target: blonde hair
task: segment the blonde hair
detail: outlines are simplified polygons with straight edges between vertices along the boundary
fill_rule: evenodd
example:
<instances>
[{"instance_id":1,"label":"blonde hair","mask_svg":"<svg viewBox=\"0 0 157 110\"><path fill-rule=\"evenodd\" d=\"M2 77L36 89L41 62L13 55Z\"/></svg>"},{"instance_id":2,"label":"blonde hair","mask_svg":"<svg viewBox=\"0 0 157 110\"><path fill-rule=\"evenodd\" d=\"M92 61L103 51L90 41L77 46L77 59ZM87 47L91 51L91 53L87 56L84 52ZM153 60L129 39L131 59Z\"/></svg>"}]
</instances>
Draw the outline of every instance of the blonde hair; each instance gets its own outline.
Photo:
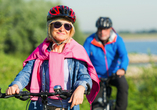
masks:
<instances>
[{"instance_id":1,"label":"blonde hair","mask_svg":"<svg viewBox=\"0 0 157 110\"><path fill-rule=\"evenodd\" d=\"M55 18L57 19L49 20L47 23L47 29L48 35L47 36L47 40L52 42L53 40L53 38L51 37L53 37L51 33L53 26L52 28L52 23L53 23L59 20L65 20L70 21L64 18ZM71 21L70 24L72 25L72 29L71 27L69 38L70 38L71 36L72 38L75 33L75 29Z\"/></svg>"}]
</instances>

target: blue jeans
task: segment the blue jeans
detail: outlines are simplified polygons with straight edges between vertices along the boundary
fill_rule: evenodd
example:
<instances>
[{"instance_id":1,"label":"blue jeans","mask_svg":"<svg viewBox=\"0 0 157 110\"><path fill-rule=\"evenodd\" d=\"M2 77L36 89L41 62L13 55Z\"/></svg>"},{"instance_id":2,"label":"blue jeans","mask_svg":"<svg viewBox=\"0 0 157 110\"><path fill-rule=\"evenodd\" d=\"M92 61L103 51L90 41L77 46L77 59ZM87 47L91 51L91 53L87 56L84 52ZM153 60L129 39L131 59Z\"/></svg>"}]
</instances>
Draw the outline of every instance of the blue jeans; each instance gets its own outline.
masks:
<instances>
[{"instance_id":1,"label":"blue jeans","mask_svg":"<svg viewBox=\"0 0 157 110\"><path fill-rule=\"evenodd\" d=\"M31 101L29 106L29 110L42 110L42 106L43 108L41 100L36 100L38 101ZM75 106L71 109L70 109L70 105L69 103L68 110L81 110L79 109L79 105Z\"/></svg>"}]
</instances>

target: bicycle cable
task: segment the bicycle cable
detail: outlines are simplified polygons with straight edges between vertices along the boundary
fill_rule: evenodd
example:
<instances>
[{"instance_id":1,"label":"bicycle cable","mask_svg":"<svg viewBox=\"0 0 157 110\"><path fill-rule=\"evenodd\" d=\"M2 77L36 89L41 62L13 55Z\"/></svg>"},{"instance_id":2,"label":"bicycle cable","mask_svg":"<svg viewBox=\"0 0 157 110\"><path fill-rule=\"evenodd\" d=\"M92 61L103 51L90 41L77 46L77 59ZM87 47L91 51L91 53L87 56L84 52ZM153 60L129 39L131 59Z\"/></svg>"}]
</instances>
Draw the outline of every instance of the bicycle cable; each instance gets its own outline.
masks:
<instances>
[{"instance_id":1,"label":"bicycle cable","mask_svg":"<svg viewBox=\"0 0 157 110\"><path fill-rule=\"evenodd\" d=\"M28 101L26 106L26 110L29 110L27 109L28 107L29 102L30 104L31 99L28 100L30 101Z\"/></svg>"},{"instance_id":2,"label":"bicycle cable","mask_svg":"<svg viewBox=\"0 0 157 110\"><path fill-rule=\"evenodd\" d=\"M63 106L63 104L61 98L59 98L60 101L62 106L61 110L62 110Z\"/></svg>"},{"instance_id":3,"label":"bicycle cable","mask_svg":"<svg viewBox=\"0 0 157 110\"><path fill-rule=\"evenodd\" d=\"M62 106L60 109L62 110L63 109L63 105L62 100L60 97L55 95L57 97L58 97L61 103L61 107ZM28 110L28 104L30 103L31 99L31 97L27 103L26 108L26 110Z\"/></svg>"}]
</instances>

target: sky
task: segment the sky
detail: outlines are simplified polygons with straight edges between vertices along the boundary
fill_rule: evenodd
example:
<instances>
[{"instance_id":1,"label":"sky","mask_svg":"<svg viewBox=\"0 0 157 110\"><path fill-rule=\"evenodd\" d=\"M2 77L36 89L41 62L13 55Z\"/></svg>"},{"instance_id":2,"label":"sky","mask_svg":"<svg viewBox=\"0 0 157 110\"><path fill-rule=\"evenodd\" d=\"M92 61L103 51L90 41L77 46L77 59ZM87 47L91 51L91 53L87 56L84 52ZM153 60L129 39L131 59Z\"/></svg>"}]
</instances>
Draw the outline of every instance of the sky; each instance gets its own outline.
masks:
<instances>
[{"instance_id":1,"label":"sky","mask_svg":"<svg viewBox=\"0 0 157 110\"><path fill-rule=\"evenodd\" d=\"M96 29L95 25L96 21L100 16L103 17L110 17L112 21L113 25L113 28L117 31L126 31L128 30L132 32L144 30L156 29L157 31L157 0L52 0L55 1L59 1L64 5L68 6L73 9L76 15L76 20L78 21L80 29L85 32L92 31L96 31Z\"/></svg>"}]
</instances>

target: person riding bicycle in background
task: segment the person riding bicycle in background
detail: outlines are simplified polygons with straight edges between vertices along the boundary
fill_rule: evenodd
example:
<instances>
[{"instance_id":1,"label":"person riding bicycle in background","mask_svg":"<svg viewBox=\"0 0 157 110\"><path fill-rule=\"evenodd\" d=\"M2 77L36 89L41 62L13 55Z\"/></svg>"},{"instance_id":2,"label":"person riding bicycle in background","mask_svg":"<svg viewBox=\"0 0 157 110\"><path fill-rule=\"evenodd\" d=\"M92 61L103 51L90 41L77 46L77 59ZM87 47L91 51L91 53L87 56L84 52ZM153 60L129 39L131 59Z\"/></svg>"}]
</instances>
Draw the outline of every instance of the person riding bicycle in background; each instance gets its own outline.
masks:
<instances>
[{"instance_id":1,"label":"person riding bicycle in background","mask_svg":"<svg viewBox=\"0 0 157 110\"><path fill-rule=\"evenodd\" d=\"M99 17L97 21L96 22L97 31L98 32L94 33L87 38L84 43L84 47L86 50L90 58L90 59L94 66L98 75L98 77L106 78L110 76L114 73L119 76L115 79L110 81L110 84L116 87L117 89L116 105L115 110L126 110L127 106L128 90L128 85L124 75L125 75L129 61L127 51L125 47L125 45L122 38L118 35L112 27L112 22L110 18L108 17ZM98 97L102 97L102 88L100 88L100 90L94 102L96 101Z\"/></svg>"},{"instance_id":2,"label":"person riding bicycle in background","mask_svg":"<svg viewBox=\"0 0 157 110\"><path fill-rule=\"evenodd\" d=\"M61 85L62 89L67 90L74 90L72 96L66 100L62 100L63 106L65 110L70 110L70 108L73 110L78 110L80 105L83 101L84 95L84 91L88 89L92 89L91 90L90 94L86 96L90 104L93 102L100 88L99 85L99 80L94 67L91 62L83 46L77 43L72 37L74 35L75 31L73 24L76 20L75 12L67 6L60 5L53 7L49 10L47 17L47 33L48 33L47 37L32 53L23 63L23 68L18 74L14 80L9 86L6 91L6 94L9 95L19 93L19 91L26 87L31 93L48 92L54 92L52 88L56 85ZM48 98L48 110L57 110L62 107L59 99L53 96ZM41 99L37 97L33 97L29 106L29 110L42 110L42 104ZM89 84L90 88L86 85Z\"/></svg>"}]
</instances>

